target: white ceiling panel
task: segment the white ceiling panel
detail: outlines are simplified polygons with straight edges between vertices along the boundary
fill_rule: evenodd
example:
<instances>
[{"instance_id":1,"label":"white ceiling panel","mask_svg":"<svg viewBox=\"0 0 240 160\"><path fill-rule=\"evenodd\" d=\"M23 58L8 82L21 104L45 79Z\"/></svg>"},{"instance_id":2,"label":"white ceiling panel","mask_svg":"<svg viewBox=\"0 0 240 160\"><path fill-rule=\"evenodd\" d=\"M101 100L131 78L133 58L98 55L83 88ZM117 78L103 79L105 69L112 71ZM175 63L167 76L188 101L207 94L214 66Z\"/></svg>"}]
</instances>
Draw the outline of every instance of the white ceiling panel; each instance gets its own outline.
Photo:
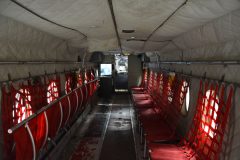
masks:
<instances>
[{"instance_id":1,"label":"white ceiling panel","mask_svg":"<svg viewBox=\"0 0 240 160\"><path fill-rule=\"evenodd\" d=\"M93 39L97 39L107 41L112 41L112 39L116 38L113 23L107 1L99 0L53 0L55 1L49 0L17 0L22 4L40 15L48 19L65 26L76 29L85 34L88 38ZM41 19L32 14L13 3L12 3L7 0L3 0L3 2L1 2L1 6L5 6L0 12L4 16L10 17L25 24L32 26L38 29L42 30L59 37L71 41L74 45L78 44L81 47L81 40L85 37L77 32L62 28ZM98 45L91 48L98 48ZM101 44L99 48L103 49ZM96 45L99 43L93 43ZM108 48L104 49L108 51Z\"/></svg>"},{"instance_id":2,"label":"white ceiling panel","mask_svg":"<svg viewBox=\"0 0 240 160\"><path fill-rule=\"evenodd\" d=\"M188 0L187 4L176 12L168 21L151 36L150 40L146 44L142 41L125 41L133 36L137 39L144 40L178 8L185 0L112 0L114 12L123 49L139 52L140 51L150 51L161 50L164 46L165 43L154 42L156 41L167 40L172 40L181 35L209 22L240 8L240 0ZM84 39L84 36L77 32L60 27L43 20L13 3L9 0L0 0L0 14L21 22L28 25L66 40L73 46L82 47L88 47L90 51L98 50L99 51L117 50L119 49L110 10L108 4L108 0L16 0L25 6L42 16L48 19L65 26L76 29L86 35L88 39ZM132 29L136 31L130 34L122 33L122 29ZM217 37L213 37L213 43Z\"/></svg>"},{"instance_id":3,"label":"white ceiling panel","mask_svg":"<svg viewBox=\"0 0 240 160\"><path fill-rule=\"evenodd\" d=\"M168 43L169 42L147 42L149 43L145 43L144 50L145 51L159 51L165 47Z\"/></svg>"},{"instance_id":4,"label":"white ceiling panel","mask_svg":"<svg viewBox=\"0 0 240 160\"><path fill-rule=\"evenodd\" d=\"M141 52L142 51L142 47L144 43L140 41L131 41L121 40L122 46L123 46L123 50L131 51L136 52Z\"/></svg>"},{"instance_id":5,"label":"white ceiling panel","mask_svg":"<svg viewBox=\"0 0 240 160\"><path fill-rule=\"evenodd\" d=\"M129 38L133 36L140 39L146 39L153 30L159 26L179 5L185 1L183 0L113 0L113 6L115 14L118 27L118 32L120 33L120 37L123 38ZM123 29L131 29L135 30L135 33L127 34L122 32Z\"/></svg>"},{"instance_id":6,"label":"white ceiling panel","mask_svg":"<svg viewBox=\"0 0 240 160\"><path fill-rule=\"evenodd\" d=\"M230 12L239 8L240 6L240 1L238 0L189 0L185 6L181 8L178 12L168 20L166 24L159 29L151 38L151 40L158 40L163 38L166 39L171 39L185 32L187 32L198 26L202 25L213 20Z\"/></svg>"}]
</instances>

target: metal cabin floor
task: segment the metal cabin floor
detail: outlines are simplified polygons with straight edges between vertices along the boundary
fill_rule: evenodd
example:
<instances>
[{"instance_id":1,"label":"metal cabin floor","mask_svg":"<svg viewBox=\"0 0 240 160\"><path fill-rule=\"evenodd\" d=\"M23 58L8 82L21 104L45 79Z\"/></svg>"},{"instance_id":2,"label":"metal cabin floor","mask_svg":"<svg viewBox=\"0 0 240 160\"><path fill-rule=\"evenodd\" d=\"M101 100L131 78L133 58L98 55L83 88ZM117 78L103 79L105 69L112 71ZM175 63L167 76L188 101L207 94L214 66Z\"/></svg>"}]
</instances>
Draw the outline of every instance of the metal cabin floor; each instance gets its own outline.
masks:
<instances>
[{"instance_id":1,"label":"metal cabin floor","mask_svg":"<svg viewBox=\"0 0 240 160\"><path fill-rule=\"evenodd\" d=\"M97 105L93 106L91 111L86 118L79 129L73 135L68 144L64 148L64 150L61 155L61 159L68 160L132 160L136 160L136 148L134 134L134 130L133 110L131 106L131 102L130 98L128 94L117 94L108 100L100 99Z\"/></svg>"}]
</instances>

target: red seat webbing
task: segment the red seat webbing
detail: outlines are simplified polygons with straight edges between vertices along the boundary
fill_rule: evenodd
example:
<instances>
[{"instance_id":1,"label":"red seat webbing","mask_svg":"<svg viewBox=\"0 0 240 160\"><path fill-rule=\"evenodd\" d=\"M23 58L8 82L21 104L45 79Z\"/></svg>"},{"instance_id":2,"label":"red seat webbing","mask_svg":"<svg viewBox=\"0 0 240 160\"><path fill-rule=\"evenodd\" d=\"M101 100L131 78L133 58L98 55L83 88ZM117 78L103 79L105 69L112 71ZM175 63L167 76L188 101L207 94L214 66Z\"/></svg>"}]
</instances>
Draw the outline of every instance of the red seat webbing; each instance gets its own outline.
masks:
<instances>
[{"instance_id":1,"label":"red seat webbing","mask_svg":"<svg viewBox=\"0 0 240 160\"><path fill-rule=\"evenodd\" d=\"M59 102L54 104L44 112L41 113L32 119L27 123L19 128L12 134L8 134L7 131L10 128L19 123L31 115L42 107L55 100L60 96L60 76L46 77L45 75L43 84L41 81L42 79L32 81L30 80L26 83L22 83L10 84L9 86L3 85L2 88L2 104L1 108L2 112L3 132L4 142L4 159L9 159L28 160L33 159L33 155L38 156L39 151L43 148L46 143L48 137L54 140L59 130L71 124L77 116L82 110L83 101L88 97L90 93L88 91L91 87L91 95L96 90L94 86L95 82L85 85L85 87L76 90L60 100ZM89 72L90 80L94 79L93 73Z\"/></svg>"},{"instance_id":2,"label":"red seat webbing","mask_svg":"<svg viewBox=\"0 0 240 160\"><path fill-rule=\"evenodd\" d=\"M28 160L32 159L33 155L33 149L31 140L29 135L25 126L23 126L20 128L15 132L14 133L14 139L16 146L16 160ZM43 113L41 114L40 114L35 118L31 120L28 124L32 134L34 140L35 148L36 153L38 153L41 148L45 145L47 138L47 134L48 134L46 126L46 121Z\"/></svg>"},{"instance_id":3,"label":"red seat webbing","mask_svg":"<svg viewBox=\"0 0 240 160\"><path fill-rule=\"evenodd\" d=\"M185 139L185 144L194 150L197 155L202 159L217 160L220 153L226 125L228 118L229 113L232 102L233 91L233 87L231 85L228 93L226 92L227 88L224 84L220 85L214 83L210 84L206 81L205 83L201 81L200 86L197 105L196 112L194 116L192 124L188 133Z\"/></svg>"},{"instance_id":4,"label":"red seat webbing","mask_svg":"<svg viewBox=\"0 0 240 160\"><path fill-rule=\"evenodd\" d=\"M2 86L2 100L1 105L2 105L1 109L2 117L3 139L3 159L15 159L15 154L13 153L12 152L14 142L13 140L13 136L12 134L8 134L7 131L9 128L13 126L13 119L12 115L13 111L13 107L12 107L14 102L12 100L12 96L11 92L8 91L6 86Z\"/></svg>"},{"instance_id":5,"label":"red seat webbing","mask_svg":"<svg viewBox=\"0 0 240 160\"><path fill-rule=\"evenodd\" d=\"M72 90L71 85L72 81L71 83L72 79L70 74L65 74L66 79L65 84L65 92L66 94L70 92Z\"/></svg>"},{"instance_id":6,"label":"red seat webbing","mask_svg":"<svg viewBox=\"0 0 240 160\"><path fill-rule=\"evenodd\" d=\"M143 69L142 72L141 81L139 86L132 86L131 89L136 90L134 89L142 88L146 88L147 84L147 79L148 81L147 77L148 79L148 69Z\"/></svg>"},{"instance_id":7,"label":"red seat webbing","mask_svg":"<svg viewBox=\"0 0 240 160\"><path fill-rule=\"evenodd\" d=\"M165 156L171 159L175 158L170 158L171 156L172 149L174 150L179 150L178 154L190 159L194 156L194 159L200 159L215 160L219 159L219 155L222 147L222 142L224 137L224 133L229 114L230 108L232 103L233 91L233 85L228 88L223 84L214 83L210 83L207 81L204 82L200 81L200 84L196 109L191 126L185 138L183 138L177 148L177 146L166 144L168 145L154 144L155 145L148 144L151 150L150 157L154 159L164 159ZM166 147L173 147L169 150L164 151ZM164 152L164 157L162 156Z\"/></svg>"},{"instance_id":8,"label":"red seat webbing","mask_svg":"<svg viewBox=\"0 0 240 160\"><path fill-rule=\"evenodd\" d=\"M56 76L55 78L49 78L45 77L45 78L46 90L47 93L44 93L45 96L46 94L46 98L44 96L43 99L48 101L46 102L49 103L55 100L60 97L61 91L60 76ZM43 87L41 88L45 88L45 87ZM37 96L36 94L35 96Z\"/></svg>"}]
</instances>

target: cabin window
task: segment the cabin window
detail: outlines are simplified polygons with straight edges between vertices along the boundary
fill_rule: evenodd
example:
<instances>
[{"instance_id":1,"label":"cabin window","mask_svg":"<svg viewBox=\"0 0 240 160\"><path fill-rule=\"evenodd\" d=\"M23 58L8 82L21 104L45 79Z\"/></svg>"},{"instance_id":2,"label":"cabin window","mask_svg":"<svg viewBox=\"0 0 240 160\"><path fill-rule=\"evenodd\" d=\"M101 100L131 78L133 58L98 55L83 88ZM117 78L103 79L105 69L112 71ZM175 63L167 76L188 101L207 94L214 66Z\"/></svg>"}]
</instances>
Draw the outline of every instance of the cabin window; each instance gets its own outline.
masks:
<instances>
[{"instance_id":1,"label":"cabin window","mask_svg":"<svg viewBox=\"0 0 240 160\"><path fill-rule=\"evenodd\" d=\"M181 112L183 115L187 115L189 109L190 101L190 87L188 86L188 82L184 81L181 89L180 98L179 96L180 100L180 104L183 104L181 108ZM184 98L185 91L186 93L185 97Z\"/></svg>"},{"instance_id":2,"label":"cabin window","mask_svg":"<svg viewBox=\"0 0 240 160\"><path fill-rule=\"evenodd\" d=\"M47 91L47 102L48 104L55 100L59 97L58 89L56 83L55 82L51 82L48 86Z\"/></svg>"},{"instance_id":3,"label":"cabin window","mask_svg":"<svg viewBox=\"0 0 240 160\"><path fill-rule=\"evenodd\" d=\"M172 88L173 82L175 78L175 73L171 73L173 72L169 73L169 77L167 86L168 88L168 101L171 103L173 99L172 95L173 96Z\"/></svg>"},{"instance_id":4,"label":"cabin window","mask_svg":"<svg viewBox=\"0 0 240 160\"><path fill-rule=\"evenodd\" d=\"M214 131L217 127L216 121L217 119L217 114L219 106L219 99L217 95L215 95L216 93L212 90L208 90L203 98L203 104L202 123L201 128L202 126L203 131L209 135L212 139L214 136Z\"/></svg>"},{"instance_id":5,"label":"cabin window","mask_svg":"<svg viewBox=\"0 0 240 160\"><path fill-rule=\"evenodd\" d=\"M188 87L187 90L185 101L185 108L188 113L190 102L190 87Z\"/></svg>"},{"instance_id":6,"label":"cabin window","mask_svg":"<svg viewBox=\"0 0 240 160\"><path fill-rule=\"evenodd\" d=\"M28 117L32 115L32 108L30 104L31 100L31 96L29 90L27 89L20 89L18 93L16 93L15 98L14 108L12 113L13 117L14 124L15 123L19 123Z\"/></svg>"},{"instance_id":7,"label":"cabin window","mask_svg":"<svg viewBox=\"0 0 240 160\"><path fill-rule=\"evenodd\" d=\"M65 85L65 93L68 94L71 90L71 78L69 76L66 80Z\"/></svg>"}]
</instances>

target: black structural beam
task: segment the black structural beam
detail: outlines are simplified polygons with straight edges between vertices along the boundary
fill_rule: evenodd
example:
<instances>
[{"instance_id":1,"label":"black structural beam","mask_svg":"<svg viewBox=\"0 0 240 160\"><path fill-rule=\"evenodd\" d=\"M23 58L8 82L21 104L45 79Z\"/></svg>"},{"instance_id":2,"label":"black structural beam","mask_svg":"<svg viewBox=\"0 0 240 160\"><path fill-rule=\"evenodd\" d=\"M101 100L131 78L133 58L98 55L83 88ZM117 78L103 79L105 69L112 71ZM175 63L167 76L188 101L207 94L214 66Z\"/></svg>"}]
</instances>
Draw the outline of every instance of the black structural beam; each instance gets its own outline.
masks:
<instances>
[{"instance_id":1,"label":"black structural beam","mask_svg":"<svg viewBox=\"0 0 240 160\"><path fill-rule=\"evenodd\" d=\"M118 44L120 48L121 54L123 54L122 46L120 38L118 31L118 29L116 21L116 17L115 16L113 7L112 0L108 0L108 4L110 9L111 14L114 25L115 32L117 37Z\"/></svg>"}]
</instances>

